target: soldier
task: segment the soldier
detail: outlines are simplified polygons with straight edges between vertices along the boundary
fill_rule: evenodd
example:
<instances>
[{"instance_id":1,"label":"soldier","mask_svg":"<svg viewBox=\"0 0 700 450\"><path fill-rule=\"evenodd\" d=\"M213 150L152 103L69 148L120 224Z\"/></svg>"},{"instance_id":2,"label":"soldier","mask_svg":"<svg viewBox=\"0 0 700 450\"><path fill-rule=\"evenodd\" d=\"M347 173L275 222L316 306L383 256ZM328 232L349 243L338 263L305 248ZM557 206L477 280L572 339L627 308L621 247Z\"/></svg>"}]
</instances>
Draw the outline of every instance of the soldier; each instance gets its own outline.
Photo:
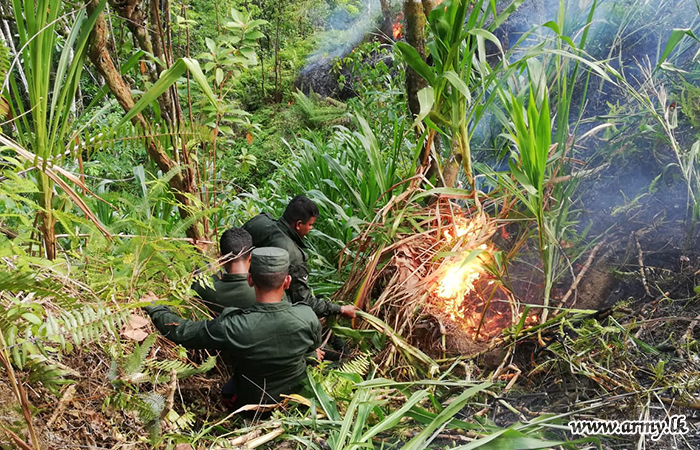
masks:
<instances>
[{"instance_id":1,"label":"soldier","mask_svg":"<svg viewBox=\"0 0 700 450\"><path fill-rule=\"evenodd\" d=\"M245 309L255 304L256 300L254 290L248 283L247 277L251 258L251 251L253 247L252 238L248 232L241 228L234 228L224 231L220 239L220 249L223 262L223 273L212 275L212 282L213 288L205 286L200 283L195 283L192 288L215 316L221 314L226 307L234 307Z\"/></svg>"},{"instance_id":2,"label":"soldier","mask_svg":"<svg viewBox=\"0 0 700 450\"><path fill-rule=\"evenodd\" d=\"M308 274L307 257L303 250L306 248L303 239L311 230L319 213L318 207L307 197L300 195L293 198L289 203L282 217L278 220L265 213L260 214L247 222L242 227L251 234L254 246L278 247L286 250L290 256L290 262L289 273L293 279L286 294L292 303L303 302L307 303L319 317L337 314L341 314L349 318L354 318L356 308L352 305L339 306L328 301L317 299L313 294L308 284Z\"/></svg>"},{"instance_id":3,"label":"soldier","mask_svg":"<svg viewBox=\"0 0 700 450\"><path fill-rule=\"evenodd\" d=\"M188 348L220 349L228 353L234 361L234 375L221 391L225 404L233 409L248 404L266 404L278 402L281 394L297 393L306 372L306 357L315 354L320 358L323 354L318 349L321 342L321 326L318 319L309 306L303 303L292 304L283 300L285 290L289 287L292 278L288 275L289 254L280 248L255 248L252 253L248 282L255 289L256 303L245 310L233 307L226 308L217 319L206 321L191 321L180 318L165 306L150 306L145 308L158 330L171 340Z\"/></svg>"}]
</instances>

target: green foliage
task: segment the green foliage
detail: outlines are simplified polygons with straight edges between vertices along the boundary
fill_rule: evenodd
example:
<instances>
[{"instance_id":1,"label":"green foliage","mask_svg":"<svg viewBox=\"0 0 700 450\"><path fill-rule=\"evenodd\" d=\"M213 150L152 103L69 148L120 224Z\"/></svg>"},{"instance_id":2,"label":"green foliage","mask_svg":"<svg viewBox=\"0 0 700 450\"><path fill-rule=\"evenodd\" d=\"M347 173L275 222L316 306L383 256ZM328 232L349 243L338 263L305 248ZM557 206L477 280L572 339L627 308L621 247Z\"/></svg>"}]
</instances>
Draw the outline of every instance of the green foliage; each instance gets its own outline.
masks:
<instances>
[{"instance_id":1,"label":"green foliage","mask_svg":"<svg viewBox=\"0 0 700 450\"><path fill-rule=\"evenodd\" d=\"M124 410L136 411L148 431L151 442L155 442L159 437L161 431L159 422L164 418L166 403L164 395L157 391L156 387L172 380L173 375L178 379L182 379L209 371L216 365L216 357L211 356L204 363L197 367L179 360L157 360L150 354L157 337L155 333L145 339L141 344L135 344L131 354L122 355L123 346L119 345L111 347L113 358L108 378L116 390L110 396L105 398L102 408L118 408ZM153 385L153 390L145 393L137 386L147 384ZM190 421L186 415L175 417L182 423L186 424Z\"/></svg>"},{"instance_id":2,"label":"green foliage","mask_svg":"<svg viewBox=\"0 0 700 450\"><path fill-rule=\"evenodd\" d=\"M258 40L264 36L260 30L267 22L263 20L253 19L249 12L245 15L235 9L231 9L231 20L225 22L223 27L228 33L218 36L216 40L209 38L205 38L206 47L208 51L200 54L199 58L205 61L203 67L209 81L214 86L217 93L217 108L203 108L208 115L206 121L207 125L217 130L224 138L234 136L232 124L245 125L250 123L245 119L248 113L237 108L235 103L230 95L231 90L242 73L257 65L257 56Z\"/></svg>"},{"instance_id":3,"label":"green foliage","mask_svg":"<svg viewBox=\"0 0 700 450\"><path fill-rule=\"evenodd\" d=\"M361 224L372 219L376 210L382 207L391 197L401 192L405 187L399 183L406 167L410 162L403 152L402 141L398 138L393 144L393 148L383 150L372 128L362 116L355 116L359 131L352 131L344 127L337 127L330 139L319 134L313 136L313 140L299 140L298 145L302 147L295 153L295 158L289 166L280 168L293 183L292 187L295 192L305 192L317 202L322 210L322 223L317 227L341 246L359 232ZM402 136L404 123L397 120L394 124L394 136Z\"/></svg>"},{"instance_id":4,"label":"green foliage","mask_svg":"<svg viewBox=\"0 0 700 450\"><path fill-rule=\"evenodd\" d=\"M439 165L460 160L470 188L474 188L471 151L468 124L478 107L471 91L477 91L481 95L487 95L486 89L493 80L489 76L490 70L486 59L485 42L490 41L503 53L500 42L492 33L524 0L513 1L500 15L496 13L495 4L479 0L472 6L466 1L457 0L446 2L431 11L429 19L432 40L426 45L433 59L433 66L426 65L416 49L403 42L396 42L395 47L409 66L429 84L419 95L421 110L415 122L424 121L432 137L437 133L448 138L450 143L445 161L437 160ZM495 19L487 26L487 20L492 13ZM474 86L469 85L473 78ZM429 144L434 139L428 138Z\"/></svg>"},{"instance_id":5,"label":"green foliage","mask_svg":"<svg viewBox=\"0 0 700 450\"><path fill-rule=\"evenodd\" d=\"M332 124L337 124L347 118L346 105L342 103L329 98L323 100L317 95L312 93L311 96L307 96L302 92L298 90L293 95L295 99L295 107L298 108L307 126L313 127L326 126Z\"/></svg>"},{"instance_id":6,"label":"green foliage","mask_svg":"<svg viewBox=\"0 0 700 450\"><path fill-rule=\"evenodd\" d=\"M22 65L18 67L27 82L25 87L10 76L11 109L16 129L15 136L21 146L36 156L33 161L25 161L27 165L41 163L42 169L56 157L59 163L63 158L67 144L76 138L77 131L72 126L76 117L73 110L74 100L86 58L90 33L98 16L107 2L101 1L92 15L88 16L83 8L67 15L73 19L61 30L66 30L65 40L59 39L58 28L64 4L57 5L47 0L36 1L15 1L12 8L18 33L18 46L21 50ZM53 198L55 180L42 170L36 179L38 191L35 195L36 202L40 205L39 215L47 253L50 259L55 258L55 222ZM61 52L53 53L59 47Z\"/></svg>"},{"instance_id":7,"label":"green foliage","mask_svg":"<svg viewBox=\"0 0 700 450\"><path fill-rule=\"evenodd\" d=\"M687 82L684 82L680 93L680 104L683 105L683 110L682 114L686 117L694 129L700 129L700 88Z\"/></svg>"},{"instance_id":8,"label":"green foliage","mask_svg":"<svg viewBox=\"0 0 700 450\"><path fill-rule=\"evenodd\" d=\"M114 335L124 322L127 316L124 311L116 310L99 304L91 305L84 305L57 289L56 278L49 272L31 272L22 270L0 271L0 291L4 292L1 298L3 308L0 317L0 331L3 336L4 347L0 351L11 356L12 362L20 369L26 368L30 373L30 380L41 383L52 391L57 392L61 385L72 382L69 377L74 374L60 363L61 355L70 353L76 346L81 346L100 341L106 333ZM60 307L58 312L46 307L46 298L52 299L54 305Z\"/></svg>"}]
</instances>

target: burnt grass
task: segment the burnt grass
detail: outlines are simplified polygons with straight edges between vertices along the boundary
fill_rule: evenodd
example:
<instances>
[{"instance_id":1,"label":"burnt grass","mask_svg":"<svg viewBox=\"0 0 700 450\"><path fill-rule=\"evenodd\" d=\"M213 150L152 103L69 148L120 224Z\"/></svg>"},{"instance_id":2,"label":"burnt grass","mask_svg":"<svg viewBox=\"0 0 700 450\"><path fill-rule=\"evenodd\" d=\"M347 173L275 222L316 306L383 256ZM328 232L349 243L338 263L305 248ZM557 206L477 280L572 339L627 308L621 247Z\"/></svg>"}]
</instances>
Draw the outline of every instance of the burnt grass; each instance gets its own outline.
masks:
<instances>
[{"instance_id":1,"label":"burnt grass","mask_svg":"<svg viewBox=\"0 0 700 450\"><path fill-rule=\"evenodd\" d=\"M673 414L686 415L690 433L684 436L664 436L656 442L646 435L644 449L700 449L700 405L696 399L700 394L700 359L698 355L700 328L695 321L700 318L700 306L695 289L700 285L700 247L698 243L698 227L688 223L686 211L687 193L685 183L671 170L664 171L667 162L662 155L625 154L611 157L608 168L581 182L576 207L577 231L582 245L603 242L588 271L565 307L595 311L587 316L561 320L560 327L543 332L544 347L532 336L516 346L511 360L522 372L512 390L498 399L490 399L486 416L501 426L533 419L543 414L574 413L562 420L564 424L571 419L636 420L661 420ZM542 281L533 272L531 262L513 267L513 286L517 297L530 304L541 304ZM600 436L605 449L636 449L641 436ZM554 304L570 289L574 276L567 276L556 285L552 294ZM587 252L574 265L574 272L581 271ZM559 431L553 435L574 439L582 437ZM484 412L471 408L463 412L465 417ZM507 402L513 410L499 402Z\"/></svg>"}]
</instances>

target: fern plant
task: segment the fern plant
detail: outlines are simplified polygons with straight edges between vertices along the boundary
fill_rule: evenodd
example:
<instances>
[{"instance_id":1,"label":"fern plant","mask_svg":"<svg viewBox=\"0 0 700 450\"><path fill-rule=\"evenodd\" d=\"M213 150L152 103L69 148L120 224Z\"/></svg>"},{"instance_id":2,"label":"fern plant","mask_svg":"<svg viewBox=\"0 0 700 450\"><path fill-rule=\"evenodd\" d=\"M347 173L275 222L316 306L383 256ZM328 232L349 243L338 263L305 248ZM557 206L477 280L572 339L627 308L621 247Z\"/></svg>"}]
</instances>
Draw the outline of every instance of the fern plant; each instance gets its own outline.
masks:
<instances>
[{"instance_id":1,"label":"fern plant","mask_svg":"<svg viewBox=\"0 0 700 450\"><path fill-rule=\"evenodd\" d=\"M82 346L102 339L105 333L116 334L127 317L126 310L118 310L98 304L83 304L76 299L63 293L55 288L55 281L41 274L19 271L0 271L0 300L3 307L0 313L0 330L4 339L4 344L0 351L8 355L13 364L20 369L28 369L31 380L40 382L53 392L70 381L67 377L75 373L59 363L61 355L70 353L76 346Z\"/></svg>"},{"instance_id":2,"label":"fern plant","mask_svg":"<svg viewBox=\"0 0 700 450\"><path fill-rule=\"evenodd\" d=\"M110 407L137 412L140 418L148 432L152 442L156 440L160 434L160 422L167 414L165 396L158 390L161 385L171 380L172 373L179 379L203 373L212 369L216 363L216 357L211 356L202 364L196 367L191 364L178 360L157 360L151 356L151 350L157 339L157 334L151 334L140 344L135 344L133 351L129 354L121 354L124 346L118 345L112 346L110 350L113 359L108 377L115 389L113 394L104 399L103 408ZM173 420L185 425L192 421L189 413L182 416L177 415ZM142 392L139 386L148 384L152 386L153 390L146 392Z\"/></svg>"}]
</instances>

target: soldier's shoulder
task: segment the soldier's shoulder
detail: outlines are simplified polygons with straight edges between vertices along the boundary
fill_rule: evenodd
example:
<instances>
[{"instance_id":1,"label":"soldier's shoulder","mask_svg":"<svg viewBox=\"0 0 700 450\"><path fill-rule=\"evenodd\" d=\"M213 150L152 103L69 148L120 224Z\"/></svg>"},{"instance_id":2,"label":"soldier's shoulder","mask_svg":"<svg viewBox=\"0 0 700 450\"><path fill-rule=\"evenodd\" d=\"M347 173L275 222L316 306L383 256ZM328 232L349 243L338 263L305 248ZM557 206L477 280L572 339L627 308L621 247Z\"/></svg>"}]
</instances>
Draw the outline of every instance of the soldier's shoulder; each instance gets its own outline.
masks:
<instances>
[{"instance_id":1,"label":"soldier's shoulder","mask_svg":"<svg viewBox=\"0 0 700 450\"><path fill-rule=\"evenodd\" d=\"M254 227L268 224L276 222L272 216L267 213L260 213L247 221L243 225L244 229L254 228Z\"/></svg>"},{"instance_id":2,"label":"soldier's shoulder","mask_svg":"<svg viewBox=\"0 0 700 450\"><path fill-rule=\"evenodd\" d=\"M316 315L313 310L309 304L303 301L300 301L292 304L292 311L296 314L306 317L311 317L316 318Z\"/></svg>"},{"instance_id":3,"label":"soldier's shoulder","mask_svg":"<svg viewBox=\"0 0 700 450\"><path fill-rule=\"evenodd\" d=\"M235 318L235 317L243 315L248 314L248 310L237 307L231 306L224 309L219 317L221 318L219 319L230 318Z\"/></svg>"}]
</instances>

